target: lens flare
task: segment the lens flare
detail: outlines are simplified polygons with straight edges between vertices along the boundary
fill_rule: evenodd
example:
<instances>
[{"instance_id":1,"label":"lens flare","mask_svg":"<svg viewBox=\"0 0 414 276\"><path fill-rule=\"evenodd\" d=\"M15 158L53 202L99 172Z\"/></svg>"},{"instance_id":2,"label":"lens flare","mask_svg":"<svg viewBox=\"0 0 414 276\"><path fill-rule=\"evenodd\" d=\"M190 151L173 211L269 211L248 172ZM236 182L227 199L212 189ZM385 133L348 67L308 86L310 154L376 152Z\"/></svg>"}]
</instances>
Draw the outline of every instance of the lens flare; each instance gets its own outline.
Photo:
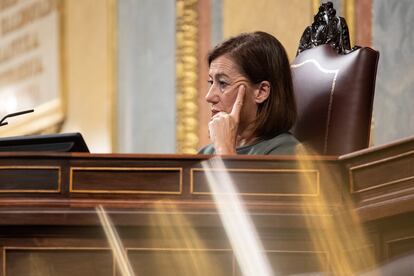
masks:
<instances>
[{"instance_id":1,"label":"lens flare","mask_svg":"<svg viewBox=\"0 0 414 276\"><path fill-rule=\"evenodd\" d=\"M215 157L202 163L202 166L205 170L206 175L210 189L212 193L214 201L222 223L228 237L237 260L243 275L248 276L257 276L255 275L267 276L274 275L269 262L264 253L263 247L252 222L242 202L237 193L235 186L226 170L224 163L220 157ZM218 171L221 173L216 173Z\"/></svg>"},{"instance_id":2,"label":"lens flare","mask_svg":"<svg viewBox=\"0 0 414 276\"><path fill-rule=\"evenodd\" d=\"M168 200L164 200L154 203L154 210L150 218L150 229L148 234L150 247L136 249L150 256L152 267L150 272L154 275L206 276L212 275L221 276L234 275L232 265L233 257L230 249L215 245L214 248L205 243L205 239L201 238L199 230L203 231L192 224L188 217L186 212L181 210L172 202Z\"/></svg>"},{"instance_id":3,"label":"lens flare","mask_svg":"<svg viewBox=\"0 0 414 276\"><path fill-rule=\"evenodd\" d=\"M104 209L102 205L98 205L95 209L105 233L108 241L112 250L118 268L122 276L133 276L135 275L133 271L121 241L109 217Z\"/></svg>"},{"instance_id":4,"label":"lens flare","mask_svg":"<svg viewBox=\"0 0 414 276\"><path fill-rule=\"evenodd\" d=\"M344 182L340 179L342 175L334 174L324 162L311 161L303 157L299 162L300 169L316 169L324 178L324 185L319 196L315 198L306 197L302 197L303 212L307 225L308 232L313 244L314 250L325 252L329 259L319 259L321 270L328 273L328 275L356 275L375 267L374 249L365 232L364 226L360 220L348 191L340 183ZM312 181L305 173L300 180L308 185L301 185L305 187L312 187ZM310 154L303 147L302 150L303 154ZM312 219L313 215L318 215L319 219ZM333 202L334 197L338 199L338 202Z\"/></svg>"}]
</instances>

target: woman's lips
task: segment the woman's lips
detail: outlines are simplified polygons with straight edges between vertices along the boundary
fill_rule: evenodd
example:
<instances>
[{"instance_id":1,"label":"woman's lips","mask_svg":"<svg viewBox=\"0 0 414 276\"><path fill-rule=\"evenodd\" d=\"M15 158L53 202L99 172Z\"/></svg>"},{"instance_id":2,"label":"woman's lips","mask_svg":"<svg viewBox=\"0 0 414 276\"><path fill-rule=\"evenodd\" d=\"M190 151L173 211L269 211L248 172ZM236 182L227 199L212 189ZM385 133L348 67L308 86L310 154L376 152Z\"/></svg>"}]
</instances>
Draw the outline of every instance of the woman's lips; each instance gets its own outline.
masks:
<instances>
[{"instance_id":1,"label":"woman's lips","mask_svg":"<svg viewBox=\"0 0 414 276\"><path fill-rule=\"evenodd\" d=\"M220 112L221 111L215 110L211 110L211 115L212 117L216 115L216 114Z\"/></svg>"}]
</instances>

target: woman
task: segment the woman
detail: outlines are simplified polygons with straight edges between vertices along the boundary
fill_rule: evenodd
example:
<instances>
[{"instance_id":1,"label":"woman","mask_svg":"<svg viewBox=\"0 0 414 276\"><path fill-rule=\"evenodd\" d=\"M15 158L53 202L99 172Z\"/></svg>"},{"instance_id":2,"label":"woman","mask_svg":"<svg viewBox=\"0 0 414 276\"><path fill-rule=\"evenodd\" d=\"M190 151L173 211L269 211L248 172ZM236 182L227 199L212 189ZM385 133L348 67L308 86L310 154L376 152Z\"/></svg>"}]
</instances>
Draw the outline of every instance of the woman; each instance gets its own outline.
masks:
<instances>
[{"instance_id":1,"label":"woman","mask_svg":"<svg viewBox=\"0 0 414 276\"><path fill-rule=\"evenodd\" d=\"M216 46L208 56L210 88L206 97L207 102L211 104L212 119L209 123L209 133L212 143L200 150L200 154L218 154L222 155L235 154L294 154L298 141L289 132L296 119L296 111L290 67L286 51L278 40L270 34L263 32L255 32L240 35L229 39Z\"/></svg>"}]
</instances>

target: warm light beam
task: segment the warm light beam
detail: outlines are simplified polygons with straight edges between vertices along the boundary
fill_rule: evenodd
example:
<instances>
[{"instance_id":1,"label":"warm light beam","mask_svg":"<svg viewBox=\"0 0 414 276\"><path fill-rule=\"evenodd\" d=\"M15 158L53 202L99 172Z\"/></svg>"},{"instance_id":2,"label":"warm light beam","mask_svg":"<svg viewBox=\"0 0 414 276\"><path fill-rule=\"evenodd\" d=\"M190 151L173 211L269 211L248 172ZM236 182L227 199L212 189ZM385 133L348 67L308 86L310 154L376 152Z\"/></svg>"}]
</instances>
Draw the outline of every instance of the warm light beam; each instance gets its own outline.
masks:
<instances>
[{"instance_id":1,"label":"warm light beam","mask_svg":"<svg viewBox=\"0 0 414 276\"><path fill-rule=\"evenodd\" d=\"M256 275L267 276L274 275L267 258L264 254L263 247L253 224L244 207L242 200L238 197L236 189L227 171L221 158L216 157L201 163L205 170L209 186L213 196L220 218L231 244L232 248L242 272L243 276L258 276Z\"/></svg>"},{"instance_id":2,"label":"warm light beam","mask_svg":"<svg viewBox=\"0 0 414 276\"><path fill-rule=\"evenodd\" d=\"M104 209L100 204L95 209L105 233L111 248L114 255L115 261L117 265L122 276L133 276L135 275L128 259L121 241L109 217Z\"/></svg>"}]
</instances>

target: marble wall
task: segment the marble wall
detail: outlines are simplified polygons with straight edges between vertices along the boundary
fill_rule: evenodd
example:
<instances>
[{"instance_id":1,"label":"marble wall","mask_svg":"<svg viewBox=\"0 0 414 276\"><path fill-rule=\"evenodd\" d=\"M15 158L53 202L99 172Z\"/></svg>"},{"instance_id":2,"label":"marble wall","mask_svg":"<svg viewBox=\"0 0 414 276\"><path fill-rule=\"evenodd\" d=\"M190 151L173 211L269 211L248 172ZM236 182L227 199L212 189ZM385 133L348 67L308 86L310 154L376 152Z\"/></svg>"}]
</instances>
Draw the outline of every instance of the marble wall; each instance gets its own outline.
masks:
<instances>
[{"instance_id":1,"label":"marble wall","mask_svg":"<svg viewBox=\"0 0 414 276\"><path fill-rule=\"evenodd\" d=\"M176 105L175 92L175 0L123 0L118 2L118 144L117 151L122 152L145 153L174 153L176 140L175 131L176 127L175 116Z\"/></svg>"},{"instance_id":2,"label":"marble wall","mask_svg":"<svg viewBox=\"0 0 414 276\"><path fill-rule=\"evenodd\" d=\"M223 40L223 15L222 11L223 1L221 0L211 0L211 26L212 24L211 33L211 47L213 47L219 43Z\"/></svg>"},{"instance_id":3,"label":"marble wall","mask_svg":"<svg viewBox=\"0 0 414 276\"><path fill-rule=\"evenodd\" d=\"M377 77L374 110L374 121L373 144L378 145L382 144L405 137L414 135L414 67L413 63L414 59L414 32L412 31L414 27L414 2L411 0L373 0L373 48L377 49L380 53L380 58Z\"/></svg>"}]
</instances>

